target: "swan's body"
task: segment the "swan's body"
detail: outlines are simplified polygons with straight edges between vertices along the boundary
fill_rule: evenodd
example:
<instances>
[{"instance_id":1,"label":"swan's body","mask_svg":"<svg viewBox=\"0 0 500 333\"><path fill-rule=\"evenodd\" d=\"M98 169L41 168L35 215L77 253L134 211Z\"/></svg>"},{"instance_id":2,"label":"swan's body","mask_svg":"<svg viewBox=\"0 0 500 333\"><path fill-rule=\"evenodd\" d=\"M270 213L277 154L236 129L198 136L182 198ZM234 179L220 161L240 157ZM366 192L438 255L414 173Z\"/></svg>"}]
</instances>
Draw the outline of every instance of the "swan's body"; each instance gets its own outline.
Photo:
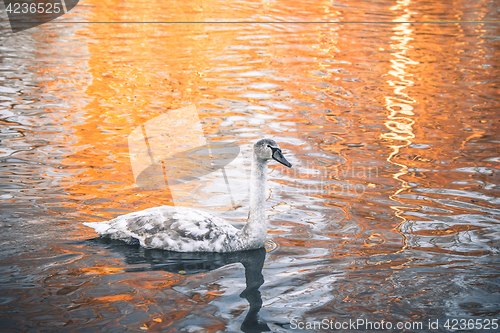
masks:
<instances>
[{"instance_id":1,"label":"swan's body","mask_svg":"<svg viewBox=\"0 0 500 333\"><path fill-rule=\"evenodd\" d=\"M85 225L92 227L101 236L125 241L129 243L139 242L143 246L149 248L157 248L180 252L222 252L235 251L248 247L254 247L244 243L238 235L239 230L234 227L224 220L206 212L185 207L161 206L120 216L110 221L103 222L85 223Z\"/></svg>"},{"instance_id":2,"label":"swan's body","mask_svg":"<svg viewBox=\"0 0 500 333\"><path fill-rule=\"evenodd\" d=\"M92 228L101 236L125 241L130 243L139 242L142 247L153 248L182 252L229 252L256 249L264 246L267 233L267 227L265 217L265 189L267 169L267 161L271 158L289 167L292 165L284 158L278 145L272 139L263 139L254 144L251 180L249 214L247 223L240 231L223 219L203 211L185 207L164 206L152 208L120 216L110 221L102 222L83 223Z\"/></svg>"}]
</instances>

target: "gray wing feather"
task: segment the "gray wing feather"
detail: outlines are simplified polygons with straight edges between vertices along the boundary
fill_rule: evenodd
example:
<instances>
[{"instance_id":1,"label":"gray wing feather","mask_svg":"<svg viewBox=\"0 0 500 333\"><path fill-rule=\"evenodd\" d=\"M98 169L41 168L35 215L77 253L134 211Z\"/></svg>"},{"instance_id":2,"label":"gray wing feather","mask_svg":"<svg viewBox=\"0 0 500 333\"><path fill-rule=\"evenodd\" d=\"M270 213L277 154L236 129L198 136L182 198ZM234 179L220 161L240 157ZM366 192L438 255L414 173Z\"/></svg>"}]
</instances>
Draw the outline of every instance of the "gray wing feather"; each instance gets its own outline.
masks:
<instances>
[{"instance_id":1,"label":"gray wing feather","mask_svg":"<svg viewBox=\"0 0 500 333\"><path fill-rule=\"evenodd\" d=\"M161 248L167 250L186 252L201 251L209 251L224 252L229 240L234 239L238 230L224 220L205 212L184 207L162 206L120 216L112 220L104 222L85 223L95 229L100 236L131 242L138 240L142 246L149 248Z\"/></svg>"}]
</instances>

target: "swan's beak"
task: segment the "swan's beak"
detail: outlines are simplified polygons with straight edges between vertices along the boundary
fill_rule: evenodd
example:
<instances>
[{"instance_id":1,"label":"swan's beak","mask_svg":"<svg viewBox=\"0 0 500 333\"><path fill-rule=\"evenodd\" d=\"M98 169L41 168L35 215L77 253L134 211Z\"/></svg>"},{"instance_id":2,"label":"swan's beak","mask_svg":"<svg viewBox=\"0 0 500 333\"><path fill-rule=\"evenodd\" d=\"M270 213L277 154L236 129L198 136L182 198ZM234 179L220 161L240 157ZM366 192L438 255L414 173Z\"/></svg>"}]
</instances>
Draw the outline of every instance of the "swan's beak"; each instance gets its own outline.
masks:
<instances>
[{"instance_id":1,"label":"swan's beak","mask_svg":"<svg viewBox=\"0 0 500 333\"><path fill-rule=\"evenodd\" d=\"M280 149L273 149L272 158L278 162L290 168L292 166L291 163L288 162L283 155Z\"/></svg>"}]
</instances>

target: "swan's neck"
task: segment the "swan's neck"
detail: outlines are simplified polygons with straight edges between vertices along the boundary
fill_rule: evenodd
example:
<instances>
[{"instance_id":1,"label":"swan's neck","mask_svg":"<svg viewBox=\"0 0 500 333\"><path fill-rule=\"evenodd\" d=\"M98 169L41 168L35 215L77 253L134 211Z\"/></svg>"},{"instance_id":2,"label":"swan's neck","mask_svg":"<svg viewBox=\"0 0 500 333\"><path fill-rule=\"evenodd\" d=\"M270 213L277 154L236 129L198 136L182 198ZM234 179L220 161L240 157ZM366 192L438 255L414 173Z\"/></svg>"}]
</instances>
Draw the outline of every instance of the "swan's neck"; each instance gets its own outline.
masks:
<instances>
[{"instance_id":1,"label":"swan's neck","mask_svg":"<svg viewBox=\"0 0 500 333\"><path fill-rule=\"evenodd\" d=\"M242 231L242 235L249 243L252 248L256 248L264 246L267 231L267 227L265 215L266 186L267 170L267 161L257 158L254 154L253 158L250 188L250 200L248 220Z\"/></svg>"}]
</instances>

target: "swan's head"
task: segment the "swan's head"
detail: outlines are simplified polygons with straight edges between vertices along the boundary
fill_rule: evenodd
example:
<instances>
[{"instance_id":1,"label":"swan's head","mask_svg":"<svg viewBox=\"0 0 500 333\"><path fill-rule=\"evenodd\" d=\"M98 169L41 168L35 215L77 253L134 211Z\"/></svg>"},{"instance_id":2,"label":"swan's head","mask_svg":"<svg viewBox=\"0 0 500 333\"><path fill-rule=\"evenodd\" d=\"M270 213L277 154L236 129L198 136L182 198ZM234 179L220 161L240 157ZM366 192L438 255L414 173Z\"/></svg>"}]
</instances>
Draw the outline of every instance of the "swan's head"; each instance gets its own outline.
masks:
<instances>
[{"instance_id":1,"label":"swan's head","mask_svg":"<svg viewBox=\"0 0 500 333\"><path fill-rule=\"evenodd\" d=\"M267 139L262 139L255 143L254 148L254 153L256 157L265 161L270 160L268 159L273 159L282 164L288 167L292 166L284 157L280 148L274 140L265 138Z\"/></svg>"}]
</instances>

